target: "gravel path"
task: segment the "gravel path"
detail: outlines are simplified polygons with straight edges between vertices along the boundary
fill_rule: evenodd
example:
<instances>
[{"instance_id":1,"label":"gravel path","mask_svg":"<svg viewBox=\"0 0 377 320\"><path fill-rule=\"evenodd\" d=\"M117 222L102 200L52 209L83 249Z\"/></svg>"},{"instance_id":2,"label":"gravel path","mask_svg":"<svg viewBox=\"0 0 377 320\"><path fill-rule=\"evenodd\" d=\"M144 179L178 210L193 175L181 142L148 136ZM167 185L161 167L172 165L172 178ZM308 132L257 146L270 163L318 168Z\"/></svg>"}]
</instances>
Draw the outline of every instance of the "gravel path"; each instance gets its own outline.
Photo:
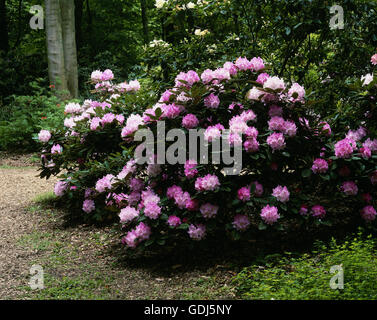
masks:
<instances>
[{"instance_id":1,"label":"gravel path","mask_svg":"<svg viewBox=\"0 0 377 320\"><path fill-rule=\"evenodd\" d=\"M28 277L30 268L27 264L34 252L23 247L18 246L17 242L20 237L39 229L39 221L38 217L25 210L33 198L39 194L51 191L55 180L51 179L47 181L38 178L36 168L32 167L27 168L19 167L20 168L4 169L0 168L0 299L14 295L17 286L21 285L20 280L20 275Z\"/></svg>"}]
</instances>

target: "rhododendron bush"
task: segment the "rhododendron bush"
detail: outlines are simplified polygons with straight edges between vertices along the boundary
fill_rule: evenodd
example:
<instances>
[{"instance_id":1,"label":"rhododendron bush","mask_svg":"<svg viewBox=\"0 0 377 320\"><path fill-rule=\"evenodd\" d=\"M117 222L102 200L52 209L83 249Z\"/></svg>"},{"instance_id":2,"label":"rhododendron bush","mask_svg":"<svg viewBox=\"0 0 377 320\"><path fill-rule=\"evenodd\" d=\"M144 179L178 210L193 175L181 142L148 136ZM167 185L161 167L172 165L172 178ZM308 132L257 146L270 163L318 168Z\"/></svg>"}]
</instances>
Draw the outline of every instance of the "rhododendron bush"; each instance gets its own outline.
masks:
<instances>
[{"instance_id":1,"label":"rhododendron bush","mask_svg":"<svg viewBox=\"0 0 377 320\"><path fill-rule=\"evenodd\" d=\"M377 158L377 139L369 133L367 125L362 123L346 132L333 132L330 124L320 117L305 99L305 89L298 83L290 83L270 73L270 69L262 59L240 57L235 61L227 63L215 70L208 69L198 73L192 70L177 75L174 87L166 91L154 105L143 107L138 96L139 85L137 81L115 84L111 70L93 72L92 77L99 101L86 101L82 104L68 104L65 109L67 116L62 127L53 132L41 131L38 138L43 143L41 177L64 172L55 187L55 194L67 200L73 210L77 206L85 219L118 219L124 234L122 241L127 248L143 248L154 243L162 245L171 239L190 239L197 241L216 234L237 239L263 230L270 231L304 231L331 224L373 222L376 216ZM141 142L134 138L139 129L147 129L156 136L158 125L163 121L167 131L178 128L188 136L189 130L204 129L202 142L210 147L220 140L232 149L239 148L242 152L242 170L235 175L225 173L229 164L213 161L216 154L210 153L207 165L189 157L190 141L186 141L185 159L183 163L171 164L159 163L157 154L151 154L148 163L139 163L133 154ZM175 141L165 141L167 153Z\"/></svg>"}]
</instances>

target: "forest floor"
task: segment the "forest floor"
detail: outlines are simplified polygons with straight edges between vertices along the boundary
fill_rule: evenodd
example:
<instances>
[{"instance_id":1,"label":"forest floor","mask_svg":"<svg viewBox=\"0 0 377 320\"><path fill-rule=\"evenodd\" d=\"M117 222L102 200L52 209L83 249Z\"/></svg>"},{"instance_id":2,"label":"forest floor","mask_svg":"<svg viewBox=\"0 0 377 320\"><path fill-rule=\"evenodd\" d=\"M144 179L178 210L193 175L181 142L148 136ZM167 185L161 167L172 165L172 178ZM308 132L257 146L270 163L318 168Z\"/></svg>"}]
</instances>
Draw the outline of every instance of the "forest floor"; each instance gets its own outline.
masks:
<instances>
[{"instance_id":1,"label":"forest floor","mask_svg":"<svg viewBox=\"0 0 377 320\"><path fill-rule=\"evenodd\" d=\"M239 269L231 265L225 265L220 262L210 262L204 257L198 257L195 262L188 265L179 261L152 258L138 259L128 259L124 251L124 247L120 245L119 232L116 226L98 227L82 224L73 225L65 223L63 211L48 204L53 197L52 189L56 179L43 180L37 177L38 173L32 155L18 155L0 154L0 299L215 299L234 299L236 293L230 281ZM30 269L34 264L42 266L44 274L44 289L32 290L29 285L31 276Z\"/></svg>"}]
</instances>

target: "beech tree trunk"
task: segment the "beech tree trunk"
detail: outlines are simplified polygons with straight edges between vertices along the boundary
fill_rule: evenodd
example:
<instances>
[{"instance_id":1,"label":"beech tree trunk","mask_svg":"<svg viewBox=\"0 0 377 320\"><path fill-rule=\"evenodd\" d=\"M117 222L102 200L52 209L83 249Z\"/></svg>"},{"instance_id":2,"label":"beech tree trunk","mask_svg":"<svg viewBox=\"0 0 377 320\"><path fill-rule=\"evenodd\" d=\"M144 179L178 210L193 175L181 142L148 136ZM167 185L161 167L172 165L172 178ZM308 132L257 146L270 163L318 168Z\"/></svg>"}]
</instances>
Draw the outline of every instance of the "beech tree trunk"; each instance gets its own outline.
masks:
<instances>
[{"instance_id":1,"label":"beech tree trunk","mask_svg":"<svg viewBox=\"0 0 377 320\"><path fill-rule=\"evenodd\" d=\"M50 83L54 85L63 99L68 98L73 98L78 97L78 87L77 58L75 38L74 0L46 0L45 5L47 44L48 63Z\"/></svg>"},{"instance_id":2,"label":"beech tree trunk","mask_svg":"<svg viewBox=\"0 0 377 320\"><path fill-rule=\"evenodd\" d=\"M62 32L63 40L64 60L65 70L67 82L68 89L72 97L78 97L78 75L77 56L75 34L75 11L74 0L60 0L61 13L62 19Z\"/></svg>"}]
</instances>

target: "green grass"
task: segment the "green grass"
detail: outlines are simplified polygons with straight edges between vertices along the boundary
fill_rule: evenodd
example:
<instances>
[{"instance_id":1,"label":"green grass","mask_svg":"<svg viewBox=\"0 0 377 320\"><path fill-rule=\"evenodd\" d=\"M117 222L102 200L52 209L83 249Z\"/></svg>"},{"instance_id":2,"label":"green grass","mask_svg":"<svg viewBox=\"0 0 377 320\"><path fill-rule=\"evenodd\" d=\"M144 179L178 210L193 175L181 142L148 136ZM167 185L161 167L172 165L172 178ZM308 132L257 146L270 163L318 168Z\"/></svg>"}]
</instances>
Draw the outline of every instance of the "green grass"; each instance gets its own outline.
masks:
<instances>
[{"instance_id":1,"label":"green grass","mask_svg":"<svg viewBox=\"0 0 377 320\"><path fill-rule=\"evenodd\" d=\"M266 257L263 265L255 264L246 268L235 277L234 283L237 287L238 296L243 299L267 299L313 300L336 299L342 300L377 299L377 261L376 240L370 236L364 238L360 232L357 236L340 244L333 239L329 245L317 243L316 250L311 253L295 257L291 254L270 257ZM330 268L335 265L340 265L344 273L344 289L331 289L330 284L330 279L339 273L330 273Z\"/></svg>"}]
</instances>

